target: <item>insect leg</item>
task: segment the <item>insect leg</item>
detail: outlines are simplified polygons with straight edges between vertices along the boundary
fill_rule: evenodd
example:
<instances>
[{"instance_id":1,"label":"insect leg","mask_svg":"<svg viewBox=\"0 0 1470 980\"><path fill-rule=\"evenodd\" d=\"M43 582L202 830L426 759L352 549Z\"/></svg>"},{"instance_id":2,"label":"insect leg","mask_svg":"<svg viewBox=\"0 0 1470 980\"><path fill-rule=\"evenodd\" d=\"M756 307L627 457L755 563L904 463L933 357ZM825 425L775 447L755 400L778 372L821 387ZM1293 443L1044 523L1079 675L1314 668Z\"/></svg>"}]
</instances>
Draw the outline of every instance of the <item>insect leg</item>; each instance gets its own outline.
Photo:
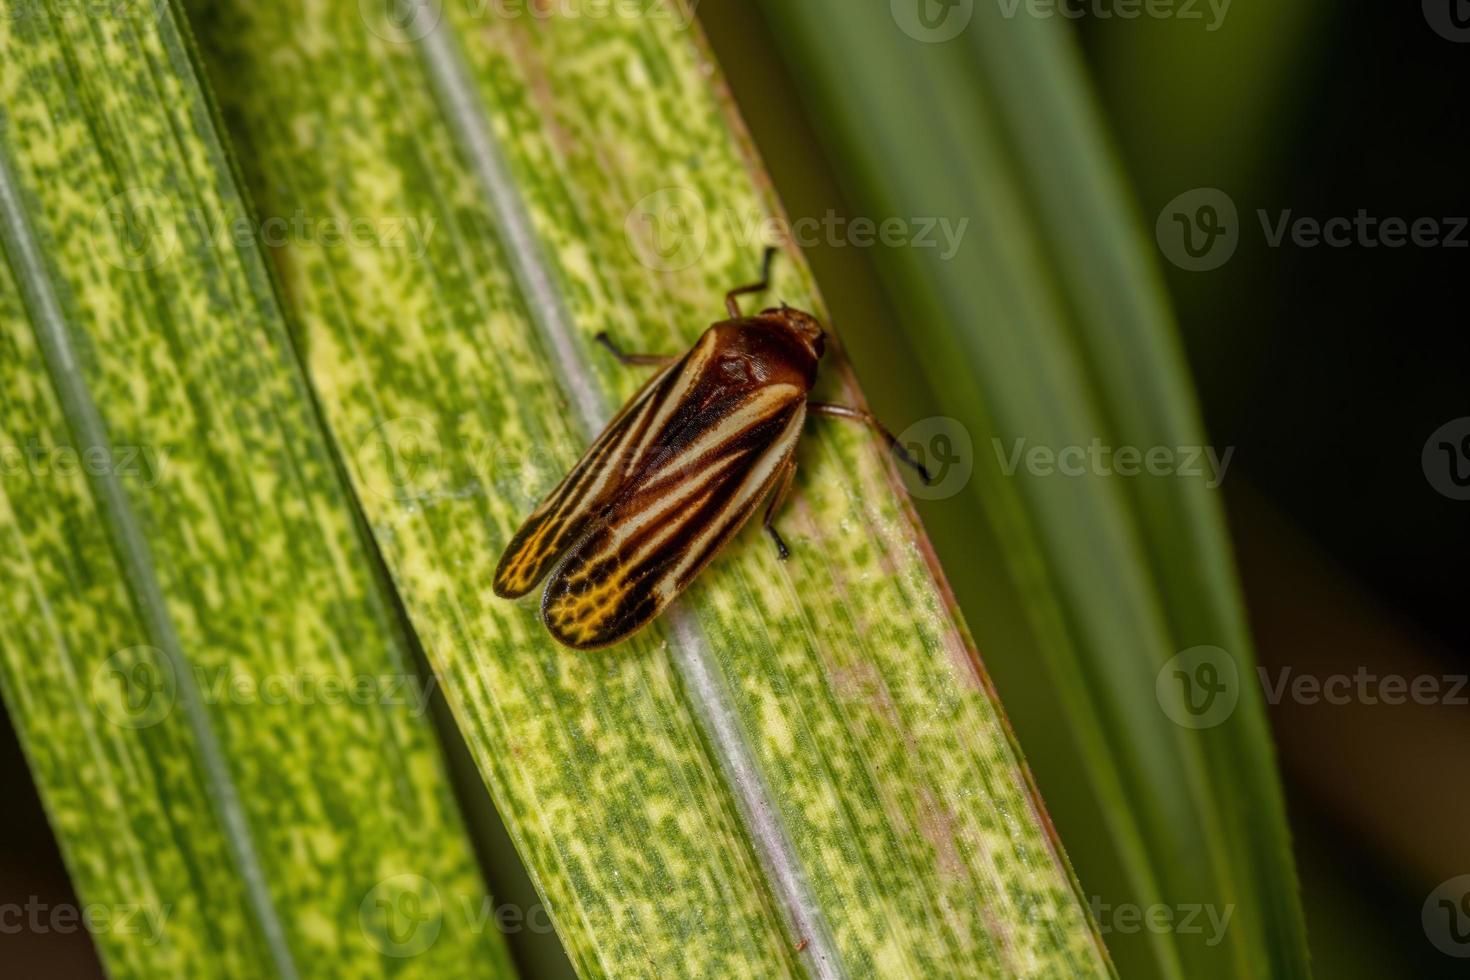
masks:
<instances>
[{"instance_id":1,"label":"insect leg","mask_svg":"<svg viewBox=\"0 0 1470 980\"><path fill-rule=\"evenodd\" d=\"M641 354L632 354L624 352L609 336L606 332L602 331L596 335L596 341L608 349L619 362L625 366L666 366L673 363L679 358L675 355Z\"/></svg>"},{"instance_id":2,"label":"insect leg","mask_svg":"<svg viewBox=\"0 0 1470 980\"><path fill-rule=\"evenodd\" d=\"M732 319L740 319L743 315L736 297L745 294L764 292L769 286L771 264L777 250L774 246L769 246L765 249L763 257L761 277L759 281L748 285L738 287L728 292L725 299L727 309Z\"/></svg>"},{"instance_id":3,"label":"insect leg","mask_svg":"<svg viewBox=\"0 0 1470 980\"><path fill-rule=\"evenodd\" d=\"M808 402L808 410L813 414L856 421L867 425L879 433L884 439L889 447L901 461L910 466L917 472L926 484L933 484L933 478L925 466L911 455L897 440L888 428L870 413L849 407L830 403Z\"/></svg>"},{"instance_id":4,"label":"insect leg","mask_svg":"<svg viewBox=\"0 0 1470 980\"><path fill-rule=\"evenodd\" d=\"M795 454L789 456L783 465L781 474L777 477L776 488L773 493L763 520L763 527L776 544L779 560L784 561L789 558L790 551L774 525L774 517L784 502L790 491L796 469Z\"/></svg>"}]
</instances>

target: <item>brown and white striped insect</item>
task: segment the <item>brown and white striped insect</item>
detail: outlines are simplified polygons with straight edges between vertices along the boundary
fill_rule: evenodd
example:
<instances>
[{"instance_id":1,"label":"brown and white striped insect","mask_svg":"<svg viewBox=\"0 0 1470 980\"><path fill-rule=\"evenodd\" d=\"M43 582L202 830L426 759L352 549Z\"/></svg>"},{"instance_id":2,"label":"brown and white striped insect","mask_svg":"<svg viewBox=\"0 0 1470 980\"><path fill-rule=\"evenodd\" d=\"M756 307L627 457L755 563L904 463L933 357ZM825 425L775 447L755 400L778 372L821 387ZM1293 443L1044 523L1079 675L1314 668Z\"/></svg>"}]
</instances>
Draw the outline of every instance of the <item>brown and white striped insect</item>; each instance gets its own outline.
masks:
<instances>
[{"instance_id":1,"label":"brown and white striped insect","mask_svg":"<svg viewBox=\"0 0 1470 980\"><path fill-rule=\"evenodd\" d=\"M899 457L928 481L928 473L871 414L854 408L808 400L824 349L824 333L814 316L785 306L745 317L736 297L766 290L774 249L766 250L760 282L730 290L725 299L730 319L713 324L684 356L624 354L604 333L597 337L623 364L661 367L608 424L574 468L524 522L501 556L492 586L498 597L515 598L530 592L550 570L541 605L542 617L553 638L575 649L595 649L622 641L654 619L737 533L769 493L764 525L784 561L790 553L772 521L791 487L796 465L794 451L807 413L860 421L878 431Z\"/></svg>"}]
</instances>

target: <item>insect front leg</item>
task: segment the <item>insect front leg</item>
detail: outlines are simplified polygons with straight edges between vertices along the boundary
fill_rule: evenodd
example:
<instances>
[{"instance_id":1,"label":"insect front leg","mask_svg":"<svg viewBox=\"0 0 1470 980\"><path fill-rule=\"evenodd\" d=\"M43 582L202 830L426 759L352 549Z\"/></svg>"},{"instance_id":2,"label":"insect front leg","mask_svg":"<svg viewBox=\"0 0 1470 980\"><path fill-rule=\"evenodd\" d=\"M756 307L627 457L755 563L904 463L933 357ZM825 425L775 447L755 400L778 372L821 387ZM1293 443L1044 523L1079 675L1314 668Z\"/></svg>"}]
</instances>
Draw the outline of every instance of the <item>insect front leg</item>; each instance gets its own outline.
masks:
<instances>
[{"instance_id":1,"label":"insect front leg","mask_svg":"<svg viewBox=\"0 0 1470 980\"><path fill-rule=\"evenodd\" d=\"M774 525L774 517L784 502L790 491L796 469L796 461L793 453L782 465L782 472L777 476L776 487L763 519L763 528L776 544L779 561L786 561L790 555L789 549Z\"/></svg>"},{"instance_id":2,"label":"insect front leg","mask_svg":"<svg viewBox=\"0 0 1470 980\"><path fill-rule=\"evenodd\" d=\"M606 332L602 331L596 335L596 341L608 349L619 362L625 366L667 366L678 360L678 355L640 354L626 353L614 342Z\"/></svg>"},{"instance_id":3,"label":"insect front leg","mask_svg":"<svg viewBox=\"0 0 1470 980\"><path fill-rule=\"evenodd\" d=\"M763 292L768 289L770 280L770 272L773 259L777 251L776 247L768 246L765 250L763 256L761 278L757 282L730 290L726 295L725 300L728 313L732 319L741 319L743 315L738 302L737 297L741 295Z\"/></svg>"},{"instance_id":4,"label":"insect front leg","mask_svg":"<svg viewBox=\"0 0 1470 980\"><path fill-rule=\"evenodd\" d=\"M872 428L882 436L889 447L901 461L913 468L920 476L926 485L932 485L934 481L927 468L907 451L885 425L870 413L849 407L829 403L809 402L807 407L810 413L860 422Z\"/></svg>"}]
</instances>

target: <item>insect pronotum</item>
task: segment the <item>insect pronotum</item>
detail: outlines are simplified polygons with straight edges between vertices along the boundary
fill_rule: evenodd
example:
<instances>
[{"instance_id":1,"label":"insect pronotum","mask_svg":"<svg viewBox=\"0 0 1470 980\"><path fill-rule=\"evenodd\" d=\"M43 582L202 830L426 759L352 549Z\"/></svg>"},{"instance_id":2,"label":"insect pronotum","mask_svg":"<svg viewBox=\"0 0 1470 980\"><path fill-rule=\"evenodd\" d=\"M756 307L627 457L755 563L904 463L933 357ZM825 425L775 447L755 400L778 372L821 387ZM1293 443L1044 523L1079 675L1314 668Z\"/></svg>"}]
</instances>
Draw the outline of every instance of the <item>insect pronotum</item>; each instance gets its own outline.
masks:
<instances>
[{"instance_id":1,"label":"insect pronotum","mask_svg":"<svg viewBox=\"0 0 1470 980\"><path fill-rule=\"evenodd\" d=\"M773 521L790 489L796 466L794 451L807 413L859 421L878 432L901 460L915 468L927 483L929 474L876 418L859 409L807 400L824 350L824 332L813 315L784 306L744 317L736 297L767 289L774 249L766 249L760 281L731 290L725 297L729 319L711 325L687 354L676 356L625 354L603 333L596 338L622 363L662 368L617 413L575 466L518 529L498 563L492 588L499 597L515 598L530 592L550 570L541 605L544 623L555 640L575 649L597 649L626 639L660 614L750 518L763 498L770 497L763 523L783 561L790 554Z\"/></svg>"}]
</instances>

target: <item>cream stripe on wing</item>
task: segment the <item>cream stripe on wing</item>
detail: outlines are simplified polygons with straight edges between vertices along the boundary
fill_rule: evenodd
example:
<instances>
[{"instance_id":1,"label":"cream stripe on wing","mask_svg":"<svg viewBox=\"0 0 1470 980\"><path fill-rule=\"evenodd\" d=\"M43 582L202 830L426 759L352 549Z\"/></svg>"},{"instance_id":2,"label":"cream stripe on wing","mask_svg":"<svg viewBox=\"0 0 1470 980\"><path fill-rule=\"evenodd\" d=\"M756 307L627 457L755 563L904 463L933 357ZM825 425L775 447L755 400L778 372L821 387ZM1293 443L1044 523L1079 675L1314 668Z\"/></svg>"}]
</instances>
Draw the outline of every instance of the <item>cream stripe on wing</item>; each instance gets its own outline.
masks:
<instances>
[{"instance_id":1,"label":"cream stripe on wing","mask_svg":"<svg viewBox=\"0 0 1470 980\"><path fill-rule=\"evenodd\" d=\"M705 489L690 505L663 525L632 554L617 561L618 574L625 579L651 554L671 538L681 532L692 521L696 519L711 496L711 491ZM597 551L580 555L581 570L567 578L568 583L585 580L592 576L607 559L617 557L617 549L604 543Z\"/></svg>"},{"instance_id":2,"label":"cream stripe on wing","mask_svg":"<svg viewBox=\"0 0 1470 980\"><path fill-rule=\"evenodd\" d=\"M710 485L720 473L743 455L732 454L674 492L660 499L650 508L634 513L620 525L605 529L611 532L606 539L598 542L596 550L583 553L579 560L583 570L570 577L573 581L587 578L600 563L610 558L616 558L625 543L642 529L658 520L681 504L688 504L681 513L676 514L631 556L626 556L617 562L622 567L634 566L659 544L681 529L699 514L701 506L711 495ZM690 504L690 497L699 498Z\"/></svg>"},{"instance_id":3,"label":"cream stripe on wing","mask_svg":"<svg viewBox=\"0 0 1470 980\"><path fill-rule=\"evenodd\" d=\"M758 388L751 397L729 412L718 422L668 460L662 461L657 469L650 472L643 485L655 484L665 472L684 466L694 466L704 456L773 415L801 396L801 390L790 384L774 384Z\"/></svg>"},{"instance_id":4,"label":"cream stripe on wing","mask_svg":"<svg viewBox=\"0 0 1470 980\"><path fill-rule=\"evenodd\" d=\"M671 538L680 532L703 511L705 503L709 500L711 493L706 491L681 514L661 528L639 547L637 551L628 559L627 564L634 569Z\"/></svg>"},{"instance_id":5,"label":"cream stripe on wing","mask_svg":"<svg viewBox=\"0 0 1470 980\"><path fill-rule=\"evenodd\" d=\"M616 453L649 414L654 394L676 365L672 365L652 377L607 426L573 469L523 523L518 535L525 534L514 553L507 551L502 557L496 580L506 588L519 593L533 583L531 576L548 560L560 552L567 533L578 518L588 513L602 496L610 497L617 486L608 482L616 478L618 467L608 465L609 453Z\"/></svg>"},{"instance_id":6,"label":"cream stripe on wing","mask_svg":"<svg viewBox=\"0 0 1470 980\"><path fill-rule=\"evenodd\" d=\"M672 509L688 501L691 496L707 488L716 477L741 456L733 453L700 471L672 492L660 496L653 505L632 515L628 520L614 528L609 543L609 549L617 549L628 539L650 523L659 520Z\"/></svg>"},{"instance_id":7,"label":"cream stripe on wing","mask_svg":"<svg viewBox=\"0 0 1470 980\"><path fill-rule=\"evenodd\" d=\"M719 517L685 548L683 559L659 582L658 589L661 598L668 599L678 592L680 582L688 571L696 566L705 558L707 549L731 523L745 512L752 498L767 486L776 469L784 460L798 436L805 417L805 404L798 409L777 438L773 440L765 455L751 469L734 497L720 510Z\"/></svg>"},{"instance_id":8,"label":"cream stripe on wing","mask_svg":"<svg viewBox=\"0 0 1470 980\"><path fill-rule=\"evenodd\" d=\"M714 331L709 329L689 354L679 378L669 392L639 445L630 454L624 473L635 473L641 466L650 446L700 377L716 346Z\"/></svg>"},{"instance_id":9,"label":"cream stripe on wing","mask_svg":"<svg viewBox=\"0 0 1470 980\"><path fill-rule=\"evenodd\" d=\"M666 376L676 366L671 366L660 373L645 386L644 394L625 416L615 439L610 439L599 447L596 443L589 452L587 462L578 480L568 485L564 494L560 495L552 519L547 523L560 523L568 508L597 498L613 477L616 467L607 465L607 460L617 460L623 446L640 427L641 422L651 409L654 394ZM588 476L592 477L590 486L578 490ZM604 436L613 435L612 425Z\"/></svg>"}]
</instances>

